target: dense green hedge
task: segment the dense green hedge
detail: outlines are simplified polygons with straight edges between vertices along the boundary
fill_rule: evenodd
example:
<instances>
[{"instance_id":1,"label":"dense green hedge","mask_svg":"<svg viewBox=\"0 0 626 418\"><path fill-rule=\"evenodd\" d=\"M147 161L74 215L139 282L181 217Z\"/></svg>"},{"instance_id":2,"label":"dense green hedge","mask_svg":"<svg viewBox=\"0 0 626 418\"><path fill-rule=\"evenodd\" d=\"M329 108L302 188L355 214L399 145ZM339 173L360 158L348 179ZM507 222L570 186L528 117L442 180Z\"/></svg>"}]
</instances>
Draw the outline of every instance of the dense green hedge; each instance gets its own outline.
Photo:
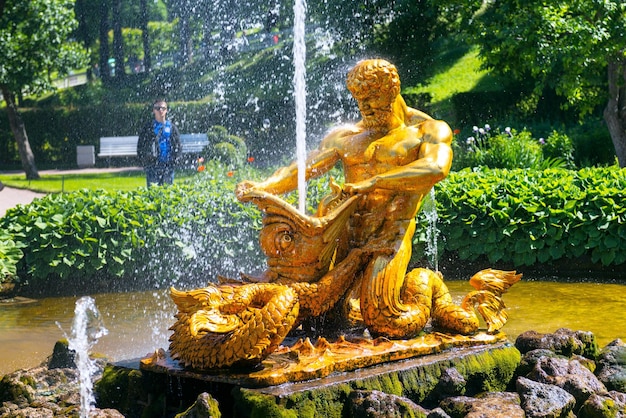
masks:
<instances>
[{"instance_id":1,"label":"dense green hedge","mask_svg":"<svg viewBox=\"0 0 626 418\"><path fill-rule=\"evenodd\" d=\"M256 244L259 216L255 208L237 202L233 192L238 176L214 166L187 183L166 187L139 188L130 192L116 192L84 190L72 193L48 195L29 204L10 209L0 221L0 229L9 234L16 247L23 247L24 256L17 266L21 284L28 284L30 288L59 288L64 283L104 283L109 289L133 287L159 286L176 283L200 285L214 279L217 274L236 275L240 269L246 271L245 263L261 259Z\"/></svg>"},{"instance_id":2,"label":"dense green hedge","mask_svg":"<svg viewBox=\"0 0 626 418\"><path fill-rule=\"evenodd\" d=\"M198 286L215 279L218 274L234 277L239 272L254 273L265 265L257 245L260 214L254 206L237 203L233 191L237 181L259 175L244 168L233 172L221 164L212 163L189 182L171 187L140 188L131 192L84 191L46 196L29 205L12 208L0 221L0 252L11 255L0 259L0 269L8 280L17 273L22 283L32 284L31 288L48 288L53 281L58 286L78 282L104 283L109 290L131 287L162 286L171 284ZM505 262L519 267L585 256L605 267L626 263L626 209L624 194L626 187L626 171L612 167L575 171L563 169L535 170L467 170L453 173L436 187L436 204L442 257L454 252L464 261L485 257L492 263ZM414 240L417 256L424 245L427 219L421 212L417 219L421 226ZM309 187L310 200L315 203L328 189L324 182L314 182ZM295 204L296 196L289 196Z\"/></svg>"},{"instance_id":3,"label":"dense green hedge","mask_svg":"<svg viewBox=\"0 0 626 418\"><path fill-rule=\"evenodd\" d=\"M592 262L607 266L621 265L626 261L626 170L610 167L574 171L563 169L552 169L541 171L519 169L509 170L465 170L453 173L436 187L436 203L439 219L438 227L443 238L443 252L457 252L460 259L471 261L485 255L490 262L508 262L516 266L525 266L565 259L574 260L582 256L589 256Z\"/></svg>"}]
</instances>

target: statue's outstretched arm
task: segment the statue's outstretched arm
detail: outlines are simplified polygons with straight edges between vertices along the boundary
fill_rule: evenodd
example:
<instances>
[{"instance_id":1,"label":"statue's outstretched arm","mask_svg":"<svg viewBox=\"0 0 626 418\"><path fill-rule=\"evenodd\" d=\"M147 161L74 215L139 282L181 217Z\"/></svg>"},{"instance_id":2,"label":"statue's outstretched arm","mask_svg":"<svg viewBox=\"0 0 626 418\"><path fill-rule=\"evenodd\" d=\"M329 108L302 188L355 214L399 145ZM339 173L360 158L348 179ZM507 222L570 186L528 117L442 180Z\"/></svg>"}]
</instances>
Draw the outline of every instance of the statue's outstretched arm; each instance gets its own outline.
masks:
<instances>
[{"instance_id":1,"label":"statue's outstretched arm","mask_svg":"<svg viewBox=\"0 0 626 418\"><path fill-rule=\"evenodd\" d=\"M263 182L259 182L245 181L238 184L236 190L237 199L244 201L251 190L264 191L271 194L283 194L297 189L298 185L298 167L296 161L288 166L280 168L272 175ZM338 152L334 149L320 149L313 151L307 159L306 164L306 179L315 178L320 176L329 171L336 163L339 159Z\"/></svg>"}]
</instances>

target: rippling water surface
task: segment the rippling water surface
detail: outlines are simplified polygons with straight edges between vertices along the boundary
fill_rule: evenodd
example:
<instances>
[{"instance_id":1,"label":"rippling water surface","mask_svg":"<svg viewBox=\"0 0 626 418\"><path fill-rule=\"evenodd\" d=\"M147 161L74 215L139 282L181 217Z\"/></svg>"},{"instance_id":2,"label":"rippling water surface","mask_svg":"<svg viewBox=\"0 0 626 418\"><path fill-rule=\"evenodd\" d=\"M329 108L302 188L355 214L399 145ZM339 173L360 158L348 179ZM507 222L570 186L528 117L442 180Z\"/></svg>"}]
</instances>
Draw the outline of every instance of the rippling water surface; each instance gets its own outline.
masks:
<instances>
[{"instance_id":1,"label":"rippling water surface","mask_svg":"<svg viewBox=\"0 0 626 418\"><path fill-rule=\"evenodd\" d=\"M552 332L561 327L593 331L600 345L604 346L615 338L626 339L626 285L578 282L574 283L523 280L511 288L504 298L509 314L509 320L504 330L512 341L521 333L531 329L541 332ZM114 360L141 357L158 348L167 348L169 334L168 327L174 323L175 308L165 291L105 294L92 295L110 333L99 340L94 349ZM71 297L41 299L33 303L12 305L0 304L0 375L22 368L32 367L38 364L51 354L55 342L70 332L76 298ZM448 281L448 286L456 301L472 289L466 281Z\"/></svg>"},{"instance_id":2,"label":"rippling water surface","mask_svg":"<svg viewBox=\"0 0 626 418\"><path fill-rule=\"evenodd\" d=\"M529 281L523 280L512 287L503 297L508 310L509 319L503 330L513 341L521 333L531 329L540 332L553 332L559 328L564 327L576 330L586 330L594 333L601 348L616 338L626 339L626 284L607 284L580 282ZM472 289L467 282L454 281L448 283L451 292L460 297Z\"/></svg>"},{"instance_id":3,"label":"rippling water surface","mask_svg":"<svg viewBox=\"0 0 626 418\"><path fill-rule=\"evenodd\" d=\"M168 328L174 323L175 306L165 291L147 292L100 294L92 295L109 334L99 339L93 350L102 353L115 360L140 357L160 347L167 348L169 335ZM33 303L12 305L0 304L0 375L21 368L31 367L37 365L52 353L55 342L70 334L75 305L78 297L43 298Z\"/></svg>"}]
</instances>

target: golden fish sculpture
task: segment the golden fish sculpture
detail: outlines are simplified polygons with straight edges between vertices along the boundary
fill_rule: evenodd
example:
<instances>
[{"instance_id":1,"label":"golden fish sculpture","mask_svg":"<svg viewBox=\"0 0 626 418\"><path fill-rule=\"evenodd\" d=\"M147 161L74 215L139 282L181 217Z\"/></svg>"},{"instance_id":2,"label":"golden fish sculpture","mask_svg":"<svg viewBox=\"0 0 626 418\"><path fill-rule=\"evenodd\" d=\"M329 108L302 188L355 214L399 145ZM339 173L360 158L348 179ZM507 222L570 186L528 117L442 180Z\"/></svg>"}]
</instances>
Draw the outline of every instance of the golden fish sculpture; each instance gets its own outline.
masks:
<instances>
[{"instance_id":1,"label":"golden fish sculpture","mask_svg":"<svg viewBox=\"0 0 626 418\"><path fill-rule=\"evenodd\" d=\"M201 370L238 366L252 366L259 363L279 347L286 336L306 318L319 317L343 301L346 322L367 327L372 334L394 338L410 338L421 332L429 320L437 327L467 335L477 332L480 324L475 307L484 319L490 333L499 330L507 320L501 296L507 289L521 278L521 274L489 269L475 274L469 282L476 290L467 295L460 305L454 304L440 274L424 268L414 269L404 276L402 268L391 272L385 269L386 263L369 262L399 255L383 245L349 249L345 257L337 261L338 246L357 201L357 195L346 199L327 199L322 216L310 217L302 214L276 196L263 192L255 192L248 197L264 211L263 229L260 234L261 247L268 257L268 271L260 278L245 277L246 282L226 282L188 291L171 290L171 295L178 309L169 348L172 357L185 367ZM365 265L382 266L380 271L364 272ZM362 280L373 273L374 280Z\"/></svg>"},{"instance_id":2,"label":"golden fish sculpture","mask_svg":"<svg viewBox=\"0 0 626 418\"><path fill-rule=\"evenodd\" d=\"M345 201L324 217L311 217L301 214L290 205L275 196L260 191L253 200L264 212L263 228L260 234L261 246L268 258L269 269L262 278L244 277L248 280L259 280L264 282L249 283L233 282L211 285L205 288L188 291L171 290L171 296L178 308L177 320L171 328L170 347L171 356L182 364L197 369L252 365L266 358L303 318L320 315L332 308L345 292L364 260L364 252L355 248L339 266L331 266L339 236L355 206L356 196Z\"/></svg>"}]
</instances>

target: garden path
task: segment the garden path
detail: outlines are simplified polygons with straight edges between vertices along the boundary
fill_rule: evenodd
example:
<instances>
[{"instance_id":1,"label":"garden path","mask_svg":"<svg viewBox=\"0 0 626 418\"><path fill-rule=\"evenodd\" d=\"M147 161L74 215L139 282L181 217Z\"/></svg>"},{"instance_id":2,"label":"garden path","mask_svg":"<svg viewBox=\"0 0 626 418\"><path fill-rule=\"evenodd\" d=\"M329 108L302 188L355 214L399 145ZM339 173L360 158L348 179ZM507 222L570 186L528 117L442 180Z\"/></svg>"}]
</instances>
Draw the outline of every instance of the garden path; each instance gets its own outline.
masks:
<instances>
[{"instance_id":1,"label":"garden path","mask_svg":"<svg viewBox=\"0 0 626 418\"><path fill-rule=\"evenodd\" d=\"M5 186L0 192L0 217L4 216L7 210L14 207L19 204L29 204L36 198L42 197L46 194L30 191L32 190L20 189ZM110 172L137 170L142 170L138 167L121 167L119 168L92 168L68 170L45 170L39 171L40 175L51 175L68 174L87 173Z\"/></svg>"}]
</instances>

